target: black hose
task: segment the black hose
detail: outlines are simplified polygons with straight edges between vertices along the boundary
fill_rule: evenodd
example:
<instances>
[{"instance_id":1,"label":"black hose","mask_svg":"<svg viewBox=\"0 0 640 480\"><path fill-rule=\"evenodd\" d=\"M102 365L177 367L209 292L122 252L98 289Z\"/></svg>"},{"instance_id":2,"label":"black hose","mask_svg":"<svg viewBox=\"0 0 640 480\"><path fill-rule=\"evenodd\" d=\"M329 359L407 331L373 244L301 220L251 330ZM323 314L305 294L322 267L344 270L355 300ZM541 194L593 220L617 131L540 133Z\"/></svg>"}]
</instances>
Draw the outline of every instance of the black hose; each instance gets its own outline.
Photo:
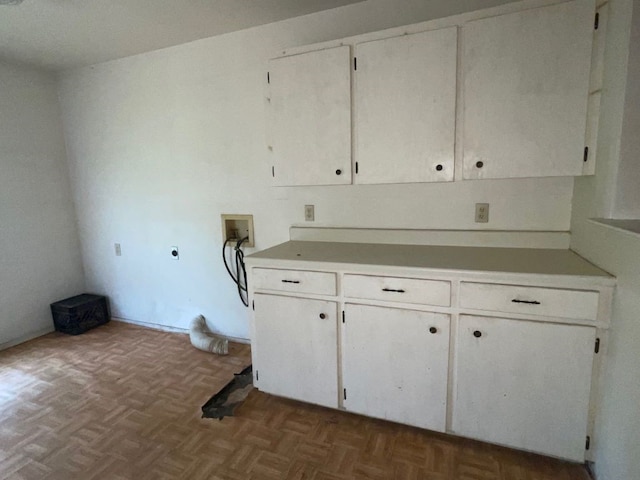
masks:
<instances>
[{"instance_id":1,"label":"black hose","mask_svg":"<svg viewBox=\"0 0 640 480\"><path fill-rule=\"evenodd\" d=\"M243 243L248 240L248 236L238 240L234 248L236 252L235 259L235 264L237 275L234 275L228 264L226 256L226 249L227 245L232 239L225 240L222 251L223 262L228 273L236 285L237 285L238 293L243 304L247 307L249 306L248 297L245 300L245 296L247 292L247 276L244 261L244 252L240 249ZM242 273L242 282L240 276Z\"/></svg>"}]
</instances>

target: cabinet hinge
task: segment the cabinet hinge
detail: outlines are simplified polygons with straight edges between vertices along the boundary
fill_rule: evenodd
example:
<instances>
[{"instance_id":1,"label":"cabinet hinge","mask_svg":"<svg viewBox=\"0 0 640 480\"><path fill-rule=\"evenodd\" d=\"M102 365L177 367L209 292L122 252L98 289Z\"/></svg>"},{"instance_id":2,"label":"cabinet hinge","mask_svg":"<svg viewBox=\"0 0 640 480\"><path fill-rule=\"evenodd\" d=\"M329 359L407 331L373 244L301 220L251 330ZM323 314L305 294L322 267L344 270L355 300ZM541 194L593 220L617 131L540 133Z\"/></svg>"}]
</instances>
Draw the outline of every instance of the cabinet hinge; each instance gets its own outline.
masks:
<instances>
[{"instance_id":1,"label":"cabinet hinge","mask_svg":"<svg viewBox=\"0 0 640 480\"><path fill-rule=\"evenodd\" d=\"M343 390L343 397L345 401L347 398L347 392L345 387Z\"/></svg>"},{"instance_id":2,"label":"cabinet hinge","mask_svg":"<svg viewBox=\"0 0 640 480\"><path fill-rule=\"evenodd\" d=\"M358 58L354 57L354 70L357 70L357 59Z\"/></svg>"},{"instance_id":3,"label":"cabinet hinge","mask_svg":"<svg viewBox=\"0 0 640 480\"><path fill-rule=\"evenodd\" d=\"M271 73L267 72L267 81L269 85L270 83L270 74Z\"/></svg>"},{"instance_id":4,"label":"cabinet hinge","mask_svg":"<svg viewBox=\"0 0 640 480\"><path fill-rule=\"evenodd\" d=\"M596 338L594 351L595 351L596 354L598 354L600 349L600 338Z\"/></svg>"},{"instance_id":5,"label":"cabinet hinge","mask_svg":"<svg viewBox=\"0 0 640 480\"><path fill-rule=\"evenodd\" d=\"M358 168L359 170L358 162L355 162L355 173L358 174Z\"/></svg>"},{"instance_id":6,"label":"cabinet hinge","mask_svg":"<svg viewBox=\"0 0 640 480\"><path fill-rule=\"evenodd\" d=\"M599 14L597 11L595 14L594 24L594 28L596 31L599 27Z\"/></svg>"},{"instance_id":7,"label":"cabinet hinge","mask_svg":"<svg viewBox=\"0 0 640 480\"><path fill-rule=\"evenodd\" d=\"M275 177L275 169L273 165L272 168L272 177Z\"/></svg>"},{"instance_id":8,"label":"cabinet hinge","mask_svg":"<svg viewBox=\"0 0 640 480\"><path fill-rule=\"evenodd\" d=\"M591 441L590 436L587 436L586 439L585 449L588 450L590 449L590 443Z\"/></svg>"},{"instance_id":9,"label":"cabinet hinge","mask_svg":"<svg viewBox=\"0 0 640 480\"><path fill-rule=\"evenodd\" d=\"M583 162L587 162L588 160L589 151L589 147L587 146L585 146L583 156Z\"/></svg>"},{"instance_id":10,"label":"cabinet hinge","mask_svg":"<svg viewBox=\"0 0 640 480\"><path fill-rule=\"evenodd\" d=\"M345 323L345 312L343 309L342 314L342 323Z\"/></svg>"}]
</instances>

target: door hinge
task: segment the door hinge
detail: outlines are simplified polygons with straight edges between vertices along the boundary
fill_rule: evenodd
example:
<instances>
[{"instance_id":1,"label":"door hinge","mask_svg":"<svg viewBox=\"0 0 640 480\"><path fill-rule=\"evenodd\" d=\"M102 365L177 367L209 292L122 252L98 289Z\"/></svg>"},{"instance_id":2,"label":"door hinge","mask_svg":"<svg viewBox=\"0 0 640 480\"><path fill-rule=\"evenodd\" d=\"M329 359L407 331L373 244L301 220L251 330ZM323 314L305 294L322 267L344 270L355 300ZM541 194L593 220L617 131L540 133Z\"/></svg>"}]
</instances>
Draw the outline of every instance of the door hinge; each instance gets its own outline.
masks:
<instances>
[{"instance_id":1,"label":"door hinge","mask_svg":"<svg viewBox=\"0 0 640 480\"><path fill-rule=\"evenodd\" d=\"M587 146L585 146L583 156L583 162L587 162L588 160L589 151L589 147Z\"/></svg>"},{"instance_id":2,"label":"door hinge","mask_svg":"<svg viewBox=\"0 0 640 480\"><path fill-rule=\"evenodd\" d=\"M342 323L345 323L345 312L343 309L342 314Z\"/></svg>"},{"instance_id":3,"label":"door hinge","mask_svg":"<svg viewBox=\"0 0 640 480\"><path fill-rule=\"evenodd\" d=\"M267 72L267 81L269 85L270 83L270 74L271 73Z\"/></svg>"},{"instance_id":4,"label":"door hinge","mask_svg":"<svg viewBox=\"0 0 640 480\"><path fill-rule=\"evenodd\" d=\"M275 169L273 165L272 168L272 177L275 177Z\"/></svg>"},{"instance_id":5,"label":"door hinge","mask_svg":"<svg viewBox=\"0 0 640 480\"><path fill-rule=\"evenodd\" d=\"M354 57L354 70L357 70L357 59L358 58Z\"/></svg>"},{"instance_id":6,"label":"door hinge","mask_svg":"<svg viewBox=\"0 0 640 480\"><path fill-rule=\"evenodd\" d=\"M355 173L358 174L358 168L359 170L358 162L355 162Z\"/></svg>"},{"instance_id":7,"label":"door hinge","mask_svg":"<svg viewBox=\"0 0 640 480\"><path fill-rule=\"evenodd\" d=\"M594 350L596 354L598 354L600 349L600 338L596 338L595 344L595 348Z\"/></svg>"},{"instance_id":8,"label":"door hinge","mask_svg":"<svg viewBox=\"0 0 640 480\"><path fill-rule=\"evenodd\" d=\"M347 395L346 388L344 388L343 391L343 397L345 401L347 399Z\"/></svg>"},{"instance_id":9,"label":"door hinge","mask_svg":"<svg viewBox=\"0 0 640 480\"><path fill-rule=\"evenodd\" d=\"M594 25L594 29L597 30L598 30L599 26L599 14L597 11L595 14Z\"/></svg>"},{"instance_id":10,"label":"door hinge","mask_svg":"<svg viewBox=\"0 0 640 480\"><path fill-rule=\"evenodd\" d=\"M255 312L255 301L252 301L252 308Z\"/></svg>"},{"instance_id":11,"label":"door hinge","mask_svg":"<svg viewBox=\"0 0 640 480\"><path fill-rule=\"evenodd\" d=\"M590 436L587 436L586 439L585 449L588 450L590 449L590 443L591 441Z\"/></svg>"}]
</instances>

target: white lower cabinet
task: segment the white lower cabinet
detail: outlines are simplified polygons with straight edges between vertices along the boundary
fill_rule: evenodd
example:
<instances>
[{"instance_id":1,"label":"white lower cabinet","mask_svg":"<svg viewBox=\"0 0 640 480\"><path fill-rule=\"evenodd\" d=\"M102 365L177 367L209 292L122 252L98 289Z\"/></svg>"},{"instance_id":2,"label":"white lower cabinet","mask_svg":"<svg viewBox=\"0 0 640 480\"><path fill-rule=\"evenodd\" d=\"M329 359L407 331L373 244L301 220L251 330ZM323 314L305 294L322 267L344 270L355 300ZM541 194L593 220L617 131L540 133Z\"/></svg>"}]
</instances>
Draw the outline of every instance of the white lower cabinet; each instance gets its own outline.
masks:
<instances>
[{"instance_id":1,"label":"white lower cabinet","mask_svg":"<svg viewBox=\"0 0 640 480\"><path fill-rule=\"evenodd\" d=\"M452 430L457 434L503 445L578 461L584 460L596 328L583 326L461 315L458 324L456 344L455 387Z\"/></svg>"},{"instance_id":2,"label":"white lower cabinet","mask_svg":"<svg viewBox=\"0 0 640 480\"><path fill-rule=\"evenodd\" d=\"M253 345L254 379L258 388L262 391L298 400L334 408L338 408L337 347L337 303L329 301L260 294L255 294L254 299L255 312L254 321L254 333L256 341Z\"/></svg>"},{"instance_id":3,"label":"white lower cabinet","mask_svg":"<svg viewBox=\"0 0 640 480\"><path fill-rule=\"evenodd\" d=\"M589 282L578 267L572 277L526 274L516 276L492 272L442 271L427 269L402 272L381 265L376 269L346 265L306 261L303 268L294 269L291 262L270 259L249 267L250 298L254 300L252 349L255 387L267 393L435 431L450 433L483 441L578 462L595 458L593 428L598 407L597 381L603 360L599 339L606 340L613 286L609 278L594 277ZM353 254L351 244L334 244L330 250L340 258ZM397 250L389 244L388 252L395 259L405 254L407 246ZM295 245L293 255L311 255ZM511 259L507 257L505 269L512 267ZM324 251L328 246L322 242L317 249Z\"/></svg>"},{"instance_id":4,"label":"white lower cabinet","mask_svg":"<svg viewBox=\"0 0 640 480\"><path fill-rule=\"evenodd\" d=\"M343 405L348 411L438 431L445 432L450 322L450 315L420 311L362 305L346 304L342 333L342 355Z\"/></svg>"}]
</instances>

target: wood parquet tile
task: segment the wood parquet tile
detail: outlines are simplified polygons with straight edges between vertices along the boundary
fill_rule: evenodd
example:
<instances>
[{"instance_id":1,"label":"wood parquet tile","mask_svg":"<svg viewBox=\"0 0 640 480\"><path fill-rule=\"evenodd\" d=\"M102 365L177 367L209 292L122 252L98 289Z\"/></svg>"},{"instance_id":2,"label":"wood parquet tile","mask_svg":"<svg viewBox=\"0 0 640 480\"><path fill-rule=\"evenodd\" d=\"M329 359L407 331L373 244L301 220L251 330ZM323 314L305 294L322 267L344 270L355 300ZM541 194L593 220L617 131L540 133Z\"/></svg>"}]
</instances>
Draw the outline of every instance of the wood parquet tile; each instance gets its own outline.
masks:
<instances>
[{"instance_id":1,"label":"wood parquet tile","mask_svg":"<svg viewBox=\"0 0 640 480\"><path fill-rule=\"evenodd\" d=\"M200 418L200 407L250 362L250 347L231 343L229 356L221 357L194 350L185 335L166 333L114 322L76 337L53 333L0 353L0 480L160 480L165 479L216 480L338 480L356 479L441 480L588 480L584 467L468 440L460 439L270 396L254 390L233 417L221 421Z\"/></svg>"}]
</instances>

